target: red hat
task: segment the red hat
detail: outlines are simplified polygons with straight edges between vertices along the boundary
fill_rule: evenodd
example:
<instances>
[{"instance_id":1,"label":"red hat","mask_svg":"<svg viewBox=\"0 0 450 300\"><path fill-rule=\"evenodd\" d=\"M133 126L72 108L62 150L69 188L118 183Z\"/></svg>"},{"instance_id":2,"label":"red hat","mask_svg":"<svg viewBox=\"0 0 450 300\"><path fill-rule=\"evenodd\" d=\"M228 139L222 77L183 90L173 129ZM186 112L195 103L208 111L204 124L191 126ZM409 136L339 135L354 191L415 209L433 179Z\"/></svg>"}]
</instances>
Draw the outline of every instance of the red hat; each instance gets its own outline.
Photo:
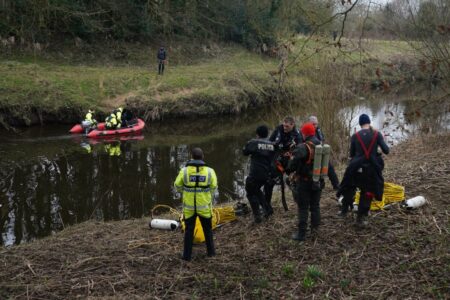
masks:
<instances>
[{"instance_id":1,"label":"red hat","mask_svg":"<svg viewBox=\"0 0 450 300\"><path fill-rule=\"evenodd\" d=\"M305 137L314 136L315 134L315 128L312 122L306 122L301 128L301 132Z\"/></svg>"}]
</instances>

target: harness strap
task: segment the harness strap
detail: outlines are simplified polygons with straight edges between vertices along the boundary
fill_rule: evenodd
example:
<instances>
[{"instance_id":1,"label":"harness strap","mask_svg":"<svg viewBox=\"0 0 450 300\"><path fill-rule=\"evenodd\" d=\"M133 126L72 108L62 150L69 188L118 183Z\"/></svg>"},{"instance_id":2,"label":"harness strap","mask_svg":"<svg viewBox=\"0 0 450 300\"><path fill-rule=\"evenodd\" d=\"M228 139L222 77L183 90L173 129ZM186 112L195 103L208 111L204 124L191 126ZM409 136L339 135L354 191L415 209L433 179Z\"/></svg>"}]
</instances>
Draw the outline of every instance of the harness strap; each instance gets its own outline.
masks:
<instances>
[{"instance_id":1,"label":"harness strap","mask_svg":"<svg viewBox=\"0 0 450 300\"><path fill-rule=\"evenodd\" d=\"M356 132L356 136L363 150L365 156L367 160L369 160L371 151L372 151L375 144L376 138L377 140L378 133L375 129L373 132L373 136L369 145L369 148L367 148L358 132Z\"/></svg>"},{"instance_id":2,"label":"harness strap","mask_svg":"<svg viewBox=\"0 0 450 300\"><path fill-rule=\"evenodd\" d=\"M306 162L307 165L310 165L312 162L314 155L313 151L312 142L305 142L305 144L307 148L309 153L308 160Z\"/></svg>"}]
</instances>

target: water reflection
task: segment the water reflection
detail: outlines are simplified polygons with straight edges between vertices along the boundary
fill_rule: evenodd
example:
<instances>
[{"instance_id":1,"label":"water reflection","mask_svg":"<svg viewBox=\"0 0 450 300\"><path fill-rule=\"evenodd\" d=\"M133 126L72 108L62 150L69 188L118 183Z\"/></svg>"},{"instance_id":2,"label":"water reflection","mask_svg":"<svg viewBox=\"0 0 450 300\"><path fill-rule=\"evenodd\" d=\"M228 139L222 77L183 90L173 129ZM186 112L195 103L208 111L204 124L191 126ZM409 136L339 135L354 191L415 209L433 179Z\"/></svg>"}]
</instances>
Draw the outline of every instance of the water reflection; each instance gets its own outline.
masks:
<instances>
[{"instance_id":1,"label":"water reflection","mask_svg":"<svg viewBox=\"0 0 450 300\"><path fill-rule=\"evenodd\" d=\"M199 146L204 150L206 162L217 171L219 183L218 202L245 196L244 181L247 170L247 159L240 154L245 142L252 137L257 124L266 123L273 128L281 118L270 113L264 114L250 114L237 117L196 120L187 120L149 125L143 135L102 140L88 140L80 136L67 136L67 126L55 126L31 128L17 134L3 132L0 136L0 243L4 245L16 244L48 235L72 224L90 219L115 220L141 217L148 214L155 204L179 206L180 202L172 185L180 167L189 159L189 151L192 146ZM403 139L413 132L430 125L430 120L417 119L416 108L403 103L364 104L341 111L343 122L356 127L356 118L362 112L370 113L374 126L389 134L393 143ZM299 119L305 119L309 112L299 108L289 112ZM447 127L450 122L448 112L435 120Z\"/></svg>"},{"instance_id":2,"label":"water reflection","mask_svg":"<svg viewBox=\"0 0 450 300\"><path fill-rule=\"evenodd\" d=\"M349 132L353 133L359 130L358 118L360 114L365 113L369 115L371 119L371 125L384 134L386 142L391 145L395 145L412 135L419 132L437 132L450 129L450 112L442 111L433 111L433 113L423 113L419 104L411 101L407 102L386 102L378 101L373 104L372 102L361 104L346 108L340 111L343 120L346 120Z\"/></svg>"}]
</instances>

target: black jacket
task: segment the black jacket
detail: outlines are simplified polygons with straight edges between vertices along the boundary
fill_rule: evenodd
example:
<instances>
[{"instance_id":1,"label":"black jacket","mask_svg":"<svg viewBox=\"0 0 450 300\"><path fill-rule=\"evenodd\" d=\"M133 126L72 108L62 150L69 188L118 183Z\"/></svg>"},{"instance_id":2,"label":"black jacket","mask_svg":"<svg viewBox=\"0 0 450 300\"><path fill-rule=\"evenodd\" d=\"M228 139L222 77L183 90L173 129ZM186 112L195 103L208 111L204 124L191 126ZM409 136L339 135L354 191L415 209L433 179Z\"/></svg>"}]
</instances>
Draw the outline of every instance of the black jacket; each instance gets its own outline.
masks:
<instances>
[{"instance_id":1,"label":"black jacket","mask_svg":"<svg viewBox=\"0 0 450 300\"><path fill-rule=\"evenodd\" d=\"M302 138L298 130L294 127L293 130L287 133L284 132L283 126L282 124L278 126L277 126L269 138L270 141L274 142L275 146L279 149L283 150L284 151L288 151L292 145L296 145L302 141Z\"/></svg>"},{"instance_id":2,"label":"black jacket","mask_svg":"<svg viewBox=\"0 0 450 300\"><path fill-rule=\"evenodd\" d=\"M164 49L159 49L157 54L157 58L160 60L165 60L166 58L166 50Z\"/></svg>"},{"instance_id":3,"label":"black jacket","mask_svg":"<svg viewBox=\"0 0 450 300\"><path fill-rule=\"evenodd\" d=\"M316 130L316 135L315 135L318 140L323 143L324 143L325 139L324 135L320 127L317 127Z\"/></svg>"},{"instance_id":4,"label":"black jacket","mask_svg":"<svg viewBox=\"0 0 450 300\"><path fill-rule=\"evenodd\" d=\"M273 143L266 139L251 139L245 146L242 153L246 156L251 155L250 167L250 171L249 176L264 179L269 177L274 171L274 167L275 147Z\"/></svg>"},{"instance_id":5,"label":"black jacket","mask_svg":"<svg viewBox=\"0 0 450 300\"><path fill-rule=\"evenodd\" d=\"M377 150L379 146L385 154L389 154L389 148L385 143L382 134L378 131L372 149L369 148L375 132L371 129L361 129L358 133L365 147L369 152L367 157L359 140L356 134L353 135L351 139L350 155L351 159L349 164L345 172L340 188L340 193L342 193L346 190L355 186L374 193L376 199L381 200L384 190L384 179L382 175L382 171L384 168L384 162ZM364 172L371 174L370 179L367 178L367 176L363 177L359 171L362 169L366 170Z\"/></svg>"},{"instance_id":6,"label":"black jacket","mask_svg":"<svg viewBox=\"0 0 450 300\"><path fill-rule=\"evenodd\" d=\"M300 144L294 149L293 154L293 158L289 161L288 168L287 172L295 172L303 178L307 177L308 179L312 179L312 174L313 164L308 165L306 164L308 160L310 154L308 148L305 143L310 142L315 145L318 145L322 143L314 136L306 138L304 143Z\"/></svg>"}]
</instances>

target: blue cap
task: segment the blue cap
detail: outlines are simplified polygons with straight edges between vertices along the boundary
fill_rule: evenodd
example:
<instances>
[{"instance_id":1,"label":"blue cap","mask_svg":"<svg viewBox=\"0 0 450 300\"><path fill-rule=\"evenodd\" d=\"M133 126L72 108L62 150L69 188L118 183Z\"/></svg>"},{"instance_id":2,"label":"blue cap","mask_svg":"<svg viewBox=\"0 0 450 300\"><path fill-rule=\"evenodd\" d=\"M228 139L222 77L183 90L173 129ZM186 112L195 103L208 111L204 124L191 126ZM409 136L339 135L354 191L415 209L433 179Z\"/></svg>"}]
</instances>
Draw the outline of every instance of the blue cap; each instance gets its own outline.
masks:
<instances>
[{"instance_id":1,"label":"blue cap","mask_svg":"<svg viewBox=\"0 0 450 300\"><path fill-rule=\"evenodd\" d=\"M359 117L359 125L362 126L365 124L370 124L371 122L371 121L368 115L366 114L361 114Z\"/></svg>"}]
</instances>

